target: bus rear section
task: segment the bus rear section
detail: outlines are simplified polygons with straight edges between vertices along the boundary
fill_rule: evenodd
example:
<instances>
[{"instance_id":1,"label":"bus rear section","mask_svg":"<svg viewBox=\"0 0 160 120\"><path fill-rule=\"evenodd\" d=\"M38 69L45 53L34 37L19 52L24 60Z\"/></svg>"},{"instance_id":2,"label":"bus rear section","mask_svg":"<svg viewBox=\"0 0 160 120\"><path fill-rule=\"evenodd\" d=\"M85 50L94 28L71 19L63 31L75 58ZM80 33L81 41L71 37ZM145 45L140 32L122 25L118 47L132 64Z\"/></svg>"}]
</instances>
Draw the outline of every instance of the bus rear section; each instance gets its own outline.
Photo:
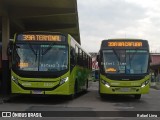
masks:
<instances>
[{"instance_id":1,"label":"bus rear section","mask_svg":"<svg viewBox=\"0 0 160 120\"><path fill-rule=\"evenodd\" d=\"M82 73L83 73L84 69L76 70L76 64L74 64L74 68L71 64L71 40L70 36L66 34L56 33L41 33L27 32L25 33L21 33L16 35L15 37L14 44L12 52L12 58L11 81L11 92L15 94L35 94L58 95L71 95L71 96L75 94L75 88L77 72ZM76 87L78 88L83 88L82 83L81 86Z\"/></svg>"},{"instance_id":2,"label":"bus rear section","mask_svg":"<svg viewBox=\"0 0 160 120\"><path fill-rule=\"evenodd\" d=\"M114 39L110 40L106 40L102 41L101 48L99 54L98 59L100 70L99 92L101 97L102 97L106 94L121 94L134 95L136 99L140 99L141 98L141 94L147 94L149 91L149 81L150 83L149 66L150 59L149 52L149 46L147 41L146 40L134 39L125 40L127 39L121 39L115 40L117 39Z\"/></svg>"}]
</instances>

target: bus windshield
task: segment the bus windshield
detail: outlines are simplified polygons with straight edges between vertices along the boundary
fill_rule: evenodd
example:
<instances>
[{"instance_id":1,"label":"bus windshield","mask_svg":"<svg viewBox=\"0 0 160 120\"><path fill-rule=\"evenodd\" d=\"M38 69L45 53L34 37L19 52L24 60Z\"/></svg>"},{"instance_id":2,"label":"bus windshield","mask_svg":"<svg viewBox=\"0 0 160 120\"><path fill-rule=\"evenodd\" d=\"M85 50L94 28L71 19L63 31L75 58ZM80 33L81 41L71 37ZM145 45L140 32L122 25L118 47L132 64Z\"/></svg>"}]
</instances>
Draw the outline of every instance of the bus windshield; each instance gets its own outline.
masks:
<instances>
[{"instance_id":1,"label":"bus windshield","mask_svg":"<svg viewBox=\"0 0 160 120\"><path fill-rule=\"evenodd\" d=\"M112 74L144 74L148 72L148 66L149 54L147 50L117 50L113 49L111 50L104 50L103 53L103 59L104 69L105 73Z\"/></svg>"},{"instance_id":2,"label":"bus windshield","mask_svg":"<svg viewBox=\"0 0 160 120\"><path fill-rule=\"evenodd\" d=\"M65 45L46 44L30 44L32 43L25 44L19 44L17 43L15 47L15 50L13 59L14 63L19 70L26 71L51 71L55 72L56 71L60 71L68 69L68 47Z\"/></svg>"}]
</instances>

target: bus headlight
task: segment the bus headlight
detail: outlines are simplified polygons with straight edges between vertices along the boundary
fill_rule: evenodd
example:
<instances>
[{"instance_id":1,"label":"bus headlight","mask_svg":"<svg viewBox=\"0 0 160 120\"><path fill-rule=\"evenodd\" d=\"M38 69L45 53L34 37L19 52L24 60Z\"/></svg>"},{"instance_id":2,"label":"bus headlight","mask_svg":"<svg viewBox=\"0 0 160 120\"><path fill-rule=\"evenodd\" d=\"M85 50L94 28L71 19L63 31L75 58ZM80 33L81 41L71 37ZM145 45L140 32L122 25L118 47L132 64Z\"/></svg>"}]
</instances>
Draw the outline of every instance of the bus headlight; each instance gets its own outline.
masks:
<instances>
[{"instance_id":1,"label":"bus headlight","mask_svg":"<svg viewBox=\"0 0 160 120\"><path fill-rule=\"evenodd\" d=\"M13 76L11 78L17 85L18 83L18 78L17 78Z\"/></svg>"},{"instance_id":2,"label":"bus headlight","mask_svg":"<svg viewBox=\"0 0 160 120\"><path fill-rule=\"evenodd\" d=\"M143 82L141 86L142 88L146 86L149 82L149 80L145 81L144 84Z\"/></svg>"},{"instance_id":3,"label":"bus headlight","mask_svg":"<svg viewBox=\"0 0 160 120\"><path fill-rule=\"evenodd\" d=\"M68 81L69 78L67 76L66 78L62 78L59 84L61 85Z\"/></svg>"},{"instance_id":4,"label":"bus headlight","mask_svg":"<svg viewBox=\"0 0 160 120\"><path fill-rule=\"evenodd\" d=\"M104 80L101 80L101 81L105 86L109 88L110 87L109 83Z\"/></svg>"}]
</instances>

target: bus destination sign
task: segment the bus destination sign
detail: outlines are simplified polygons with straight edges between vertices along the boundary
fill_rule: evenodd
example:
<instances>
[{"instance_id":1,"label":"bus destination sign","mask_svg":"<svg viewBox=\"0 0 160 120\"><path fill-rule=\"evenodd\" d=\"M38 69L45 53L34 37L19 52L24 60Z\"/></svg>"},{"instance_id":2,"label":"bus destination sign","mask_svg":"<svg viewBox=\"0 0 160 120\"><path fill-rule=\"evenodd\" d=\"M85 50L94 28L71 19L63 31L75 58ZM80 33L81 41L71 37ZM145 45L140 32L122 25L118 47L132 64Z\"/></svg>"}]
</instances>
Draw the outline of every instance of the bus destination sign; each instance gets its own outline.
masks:
<instances>
[{"instance_id":1,"label":"bus destination sign","mask_svg":"<svg viewBox=\"0 0 160 120\"><path fill-rule=\"evenodd\" d=\"M107 42L107 46L110 47L142 47L143 46L142 42L137 42L139 41L135 42L137 41L130 42L126 41L127 42L121 41L123 42L116 42L118 41L114 42L109 42L111 41Z\"/></svg>"},{"instance_id":2,"label":"bus destination sign","mask_svg":"<svg viewBox=\"0 0 160 120\"><path fill-rule=\"evenodd\" d=\"M17 40L24 41L55 41L59 42L60 41L64 41L64 38L63 40L61 35L44 35L38 34L40 35L36 34L20 34L17 36Z\"/></svg>"}]
</instances>

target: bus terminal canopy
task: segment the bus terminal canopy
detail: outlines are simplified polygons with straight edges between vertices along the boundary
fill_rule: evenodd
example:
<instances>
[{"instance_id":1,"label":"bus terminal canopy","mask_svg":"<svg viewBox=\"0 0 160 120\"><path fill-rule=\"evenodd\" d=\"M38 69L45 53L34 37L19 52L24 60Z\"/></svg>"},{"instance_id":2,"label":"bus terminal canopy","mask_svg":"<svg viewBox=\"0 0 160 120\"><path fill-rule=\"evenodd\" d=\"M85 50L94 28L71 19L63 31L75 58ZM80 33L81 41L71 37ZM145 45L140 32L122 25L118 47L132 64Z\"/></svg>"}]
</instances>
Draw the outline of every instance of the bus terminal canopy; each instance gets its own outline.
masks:
<instances>
[{"instance_id":1,"label":"bus terminal canopy","mask_svg":"<svg viewBox=\"0 0 160 120\"><path fill-rule=\"evenodd\" d=\"M77 4L77 0L0 0L0 23L1 21L0 28L0 32L2 36L2 19L4 16L8 16L10 24L10 37L13 37L14 33L24 31L49 31L67 33L71 34L80 44L79 24L78 19Z\"/></svg>"}]
</instances>

